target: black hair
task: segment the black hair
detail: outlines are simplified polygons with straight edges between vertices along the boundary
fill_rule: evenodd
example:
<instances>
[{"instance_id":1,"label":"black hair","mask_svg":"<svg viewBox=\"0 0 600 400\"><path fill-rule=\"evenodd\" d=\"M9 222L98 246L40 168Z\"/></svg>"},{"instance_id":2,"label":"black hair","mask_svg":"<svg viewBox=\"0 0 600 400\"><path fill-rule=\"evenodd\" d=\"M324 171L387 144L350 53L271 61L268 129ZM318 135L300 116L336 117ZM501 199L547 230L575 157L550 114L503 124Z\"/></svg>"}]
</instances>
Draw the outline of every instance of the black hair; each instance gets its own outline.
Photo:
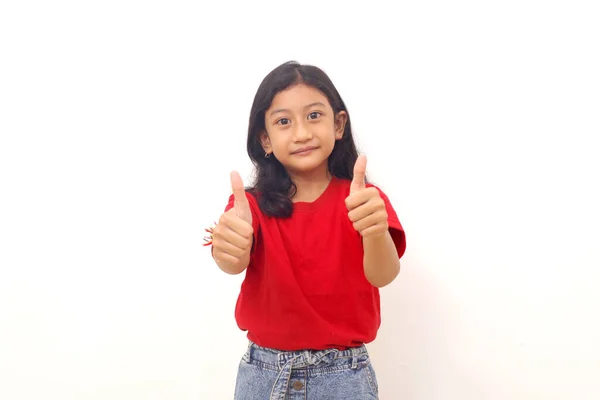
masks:
<instances>
[{"instance_id":1,"label":"black hair","mask_svg":"<svg viewBox=\"0 0 600 400\"><path fill-rule=\"evenodd\" d=\"M265 123L265 114L276 94L298 84L302 84L315 88L327 97L335 115L344 110L348 114L344 130L343 137L335 142L334 148L328 160L328 167L330 174L338 178L352 180L354 164L359 156L352 135L350 116L340 95L332 82L325 72L315 66L309 65L303 65L295 61L289 61L282 64L270 72L262 81L255 96L250 112L247 142L247 148L248 154L256 169L255 180L252 186L247 189L257 197L259 206L262 212L268 216L281 217L290 217L293 210L292 198L296 192L296 186L282 164L275 157L265 158L265 152L261 144L260 135L266 130Z\"/></svg>"}]
</instances>

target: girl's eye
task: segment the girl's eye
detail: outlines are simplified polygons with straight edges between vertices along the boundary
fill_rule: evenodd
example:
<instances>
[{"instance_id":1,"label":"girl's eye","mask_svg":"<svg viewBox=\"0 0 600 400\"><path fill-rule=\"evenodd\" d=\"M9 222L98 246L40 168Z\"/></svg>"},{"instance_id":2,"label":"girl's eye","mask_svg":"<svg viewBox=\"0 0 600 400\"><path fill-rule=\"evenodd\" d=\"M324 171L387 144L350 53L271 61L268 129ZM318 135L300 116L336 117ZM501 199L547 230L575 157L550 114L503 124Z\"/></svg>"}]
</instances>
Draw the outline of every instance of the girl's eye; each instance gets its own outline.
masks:
<instances>
[{"instance_id":1,"label":"girl's eye","mask_svg":"<svg viewBox=\"0 0 600 400\"><path fill-rule=\"evenodd\" d=\"M285 118L283 118L277 121L277 123L281 125L286 125L290 123L289 119Z\"/></svg>"},{"instance_id":2,"label":"girl's eye","mask_svg":"<svg viewBox=\"0 0 600 400\"><path fill-rule=\"evenodd\" d=\"M321 114L320 112L313 112L309 114L309 119L314 119L318 118Z\"/></svg>"}]
</instances>

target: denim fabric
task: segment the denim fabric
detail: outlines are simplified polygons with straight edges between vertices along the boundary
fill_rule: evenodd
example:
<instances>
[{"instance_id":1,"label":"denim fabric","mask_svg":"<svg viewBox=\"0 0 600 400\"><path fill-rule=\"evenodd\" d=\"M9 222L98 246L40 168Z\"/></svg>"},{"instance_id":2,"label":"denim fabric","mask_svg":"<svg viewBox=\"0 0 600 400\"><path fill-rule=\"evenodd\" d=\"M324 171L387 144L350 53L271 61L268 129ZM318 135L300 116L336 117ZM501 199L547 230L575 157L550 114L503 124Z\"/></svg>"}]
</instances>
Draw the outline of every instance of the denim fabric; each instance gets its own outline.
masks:
<instances>
[{"instance_id":1,"label":"denim fabric","mask_svg":"<svg viewBox=\"0 0 600 400\"><path fill-rule=\"evenodd\" d=\"M287 352L264 348L250 342L248 349L240 362L236 384L234 400L293 400L297 399L308 400L367 400L378 399L378 390L376 377L365 346L341 351L335 349L318 351L307 350Z\"/></svg>"}]
</instances>

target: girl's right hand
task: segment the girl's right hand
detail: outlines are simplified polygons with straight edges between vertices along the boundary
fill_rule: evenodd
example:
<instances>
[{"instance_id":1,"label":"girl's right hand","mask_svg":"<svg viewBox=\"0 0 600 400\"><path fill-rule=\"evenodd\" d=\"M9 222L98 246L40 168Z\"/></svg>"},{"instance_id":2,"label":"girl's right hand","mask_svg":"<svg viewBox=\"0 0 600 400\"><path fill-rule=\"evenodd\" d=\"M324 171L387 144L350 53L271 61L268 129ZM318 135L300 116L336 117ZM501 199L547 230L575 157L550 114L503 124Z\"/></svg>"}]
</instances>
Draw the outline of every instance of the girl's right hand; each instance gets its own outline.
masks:
<instances>
[{"instance_id":1,"label":"girl's right hand","mask_svg":"<svg viewBox=\"0 0 600 400\"><path fill-rule=\"evenodd\" d=\"M237 172L231 172L231 183L234 199L234 206L220 217L219 221L212 234L212 243L213 257L218 266L225 272L231 274L238 274L245 270L249 263L250 256L253 240L252 214L241 178Z\"/></svg>"}]
</instances>

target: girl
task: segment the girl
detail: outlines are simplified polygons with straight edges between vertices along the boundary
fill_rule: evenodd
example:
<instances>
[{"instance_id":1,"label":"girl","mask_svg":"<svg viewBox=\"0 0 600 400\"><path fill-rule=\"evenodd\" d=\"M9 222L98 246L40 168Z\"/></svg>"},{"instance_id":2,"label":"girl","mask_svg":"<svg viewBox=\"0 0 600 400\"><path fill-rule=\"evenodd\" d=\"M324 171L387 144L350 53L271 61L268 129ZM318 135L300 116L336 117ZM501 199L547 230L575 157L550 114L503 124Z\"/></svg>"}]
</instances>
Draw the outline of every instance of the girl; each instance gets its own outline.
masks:
<instances>
[{"instance_id":1,"label":"girl","mask_svg":"<svg viewBox=\"0 0 600 400\"><path fill-rule=\"evenodd\" d=\"M366 158L358 155L353 138L349 114L341 97L328 76L317 67L287 61L265 77L258 89L251 109L247 141L248 154L256 168L255 183L246 191L238 174L231 173L232 196L210 237L214 261L225 273L236 274L247 271L234 313L240 329L248 332L249 346L239 366L235 392L235 400L316 399L377 399L377 380L364 344L373 341L380 325L379 289L393 281L400 271L399 260L405 249L404 231L387 197L382 191L365 180Z\"/></svg>"}]
</instances>

